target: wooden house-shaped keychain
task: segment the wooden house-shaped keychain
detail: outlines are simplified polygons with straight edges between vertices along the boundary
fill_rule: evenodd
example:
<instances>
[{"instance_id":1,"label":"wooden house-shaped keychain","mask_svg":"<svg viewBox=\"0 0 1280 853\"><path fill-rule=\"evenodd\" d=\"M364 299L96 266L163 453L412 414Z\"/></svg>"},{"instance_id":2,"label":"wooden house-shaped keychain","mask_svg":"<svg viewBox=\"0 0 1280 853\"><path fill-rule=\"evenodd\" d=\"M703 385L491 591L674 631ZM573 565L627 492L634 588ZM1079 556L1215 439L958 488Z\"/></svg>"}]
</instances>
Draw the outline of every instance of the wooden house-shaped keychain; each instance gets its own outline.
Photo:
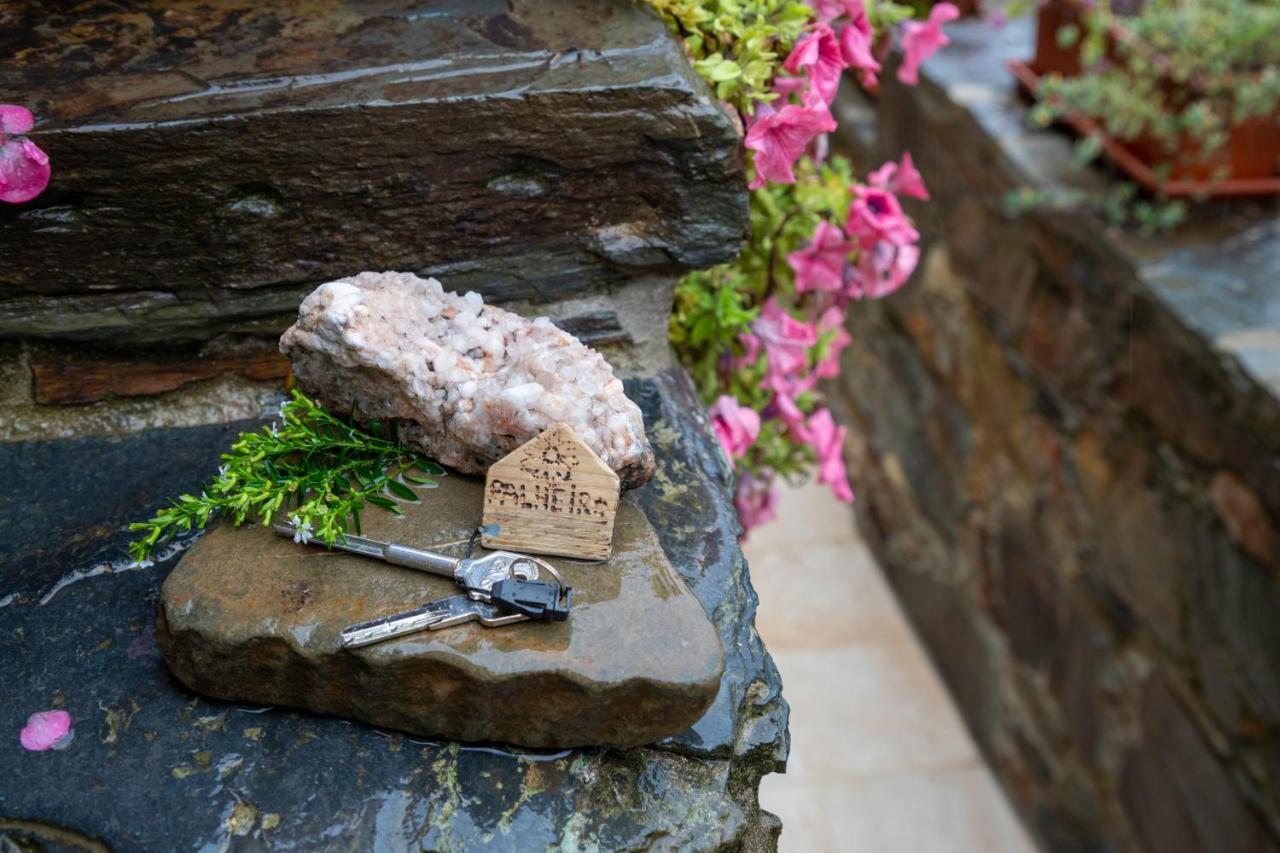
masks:
<instances>
[{"instance_id":1,"label":"wooden house-shaped keychain","mask_svg":"<svg viewBox=\"0 0 1280 853\"><path fill-rule=\"evenodd\" d=\"M486 547L600 560L610 557L614 523L620 492L619 476L565 423L556 423L491 466L487 474L484 499L482 544Z\"/></svg>"}]
</instances>

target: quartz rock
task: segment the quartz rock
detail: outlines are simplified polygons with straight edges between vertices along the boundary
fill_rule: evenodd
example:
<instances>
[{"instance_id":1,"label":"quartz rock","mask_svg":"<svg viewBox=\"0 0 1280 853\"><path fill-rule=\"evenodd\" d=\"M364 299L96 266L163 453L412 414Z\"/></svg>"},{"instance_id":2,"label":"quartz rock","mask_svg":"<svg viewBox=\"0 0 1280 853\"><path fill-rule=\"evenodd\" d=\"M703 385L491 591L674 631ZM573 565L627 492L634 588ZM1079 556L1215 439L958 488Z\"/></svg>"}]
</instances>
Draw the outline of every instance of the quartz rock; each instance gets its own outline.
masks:
<instances>
[{"instance_id":1,"label":"quartz rock","mask_svg":"<svg viewBox=\"0 0 1280 853\"><path fill-rule=\"evenodd\" d=\"M644 483L654 472L654 458L638 407L627 396L606 359L543 317L531 320L486 304L477 293L446 293L439 282L406 273L365 273L321 285L302 301L297 322L281 337L280 350L290 357L300 388L326 406L343 414L353 408L359 417L398 421L401 440L446 465L467 473L483 473L490 465L556 422L566 422L619 476L625 489Z\"/></svg>"}]
</instances>

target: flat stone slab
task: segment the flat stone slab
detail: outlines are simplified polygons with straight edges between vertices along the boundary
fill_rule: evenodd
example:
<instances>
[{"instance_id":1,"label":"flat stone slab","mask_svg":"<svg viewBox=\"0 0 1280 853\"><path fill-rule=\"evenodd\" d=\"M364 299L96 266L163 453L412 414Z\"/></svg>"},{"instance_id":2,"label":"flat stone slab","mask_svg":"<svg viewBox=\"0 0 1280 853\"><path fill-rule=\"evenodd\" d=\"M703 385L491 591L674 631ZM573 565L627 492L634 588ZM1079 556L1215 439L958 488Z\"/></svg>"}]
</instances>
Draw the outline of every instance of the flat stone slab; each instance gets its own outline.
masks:
<instances>
[{"instance_id":1,"label":"flat stone slab","mask_svg":"<svg viewBox=\"0 0 1280 853\"><path fill-rule=\"evenodd\" d=\"M760 809L756 791L762 774L781 771L787 752L787 706L777 671L752 624L757 602L737 540L731 474L699 408L694 387L682 371L628 381L627 392L642 408L658 461L654 479L629 494L655 527L669 560L714 621L727 660L715 702L697 722L674 737L637 749L578 748L548 752L409 736L327 715L196 697L171 675L155 645L156 604L176 554L143 571L108 563L124 556L128 521L151 514L172 495L198 488L218 466L218 455L249 423L153 430L128 435L0 444L0 563L6 568L0 593L0 733L0 816L60 827L105 841L113 850L334 849L522 851L552 847L617 850L677 848L690 851L761 850L775 847L778 820ZM77 736L67 750L29 753L16 737L31 712L53 708L70 712Z\"/></svg>"},{"instance_id":2,"label":"flat stone slab","mask_svg":"<svg viewBox=\"0 0 1280 853\"><path fill-rule=\"evenodd\" d=\"M626 0L466 0L377 0L367 3L262 4L217 0L180 10L161 0L126 0L56 11L41 3L12 3L0 33L0 100L31 105L39 122L32 136L52 158L53 182L38 199L0 211L0 333L27 338L171 342L176 336L202 341L220 332L283 331L301 298L318 283L367 269L438 274L451 288L479 290L488 300L552 302L640 276L711 266L735 255L749 221L740 136L658 17Z\"/></svg>"},{"instance_id":3,"label":"flat stone slab","mask_svg":"<svg viewBox=\"0 0 1280 853\"><path fill-rule=\"evenodd\" d=\"M613 558L600 564L547 557L574 591L572 617L564 623L522 623L493 629L473 623L434 632L423 632L353 651L339 647L338 632L351 624L399 612L459 591L450 581L347 553L298 545L263 528L222 525L201 539L170 574L162 589L156 640L172 672L194 692L221 699L298 707L422 735L469 741L498 741L532 747L635 746L677 734L696 722L715 699L725 663L719 639L703 608L667 560L654 530L634 501L624 500L617 515ZM481 514L483 482L450 474L400 518L374 507L361 515L366 535L460 555Z\"/></svg>"}]
</instances>

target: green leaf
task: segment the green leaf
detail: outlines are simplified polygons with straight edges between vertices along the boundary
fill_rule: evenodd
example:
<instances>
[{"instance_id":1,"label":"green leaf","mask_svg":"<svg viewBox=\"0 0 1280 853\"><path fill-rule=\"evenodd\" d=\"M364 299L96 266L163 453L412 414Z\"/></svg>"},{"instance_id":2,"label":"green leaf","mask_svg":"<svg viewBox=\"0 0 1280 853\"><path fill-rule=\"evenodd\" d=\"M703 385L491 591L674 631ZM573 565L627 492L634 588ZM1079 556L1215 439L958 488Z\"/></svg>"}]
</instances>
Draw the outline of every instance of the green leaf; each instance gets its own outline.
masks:
<instances>
[{"instance_id":1,"label":"green leaf","mask_svg":"<svg viewBox=\"0 0 1280 853\"><path fill-rule=\"evenodd\" d=\"M404 484L396 480L388 480L386 486L391 493L400 498L407 501L416 502L420 500L418 495L410 488Z\"/></svg>"},{"instance_id":2,"label":"green leaf","mask_svg":"<svg viewBox=\"0 0 1280 853\"><path fill-rule=\"evenodd\" d=\"M369 503L384 509L400 512L398 505L392 500L380 495L369 495L365 497Z\"/></svg>"}]
</instances>

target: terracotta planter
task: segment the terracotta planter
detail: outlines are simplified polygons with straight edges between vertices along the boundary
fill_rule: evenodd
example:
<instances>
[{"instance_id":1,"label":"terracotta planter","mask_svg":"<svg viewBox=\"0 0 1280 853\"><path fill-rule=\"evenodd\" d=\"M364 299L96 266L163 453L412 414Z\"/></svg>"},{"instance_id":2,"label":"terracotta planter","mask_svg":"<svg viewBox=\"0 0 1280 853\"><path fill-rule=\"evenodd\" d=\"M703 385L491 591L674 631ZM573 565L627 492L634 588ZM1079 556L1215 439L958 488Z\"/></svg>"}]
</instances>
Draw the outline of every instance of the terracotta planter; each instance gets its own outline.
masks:
<instances>
[{"instance_id":1,"label":"terracotta planter","mask_svg":"<svg viewBox=\"0 0 1280 853\"><path fill-rule=\"evenodd\" d=\"M1063 28L1068 26L1083 27L1082 6L1069 0L1050 0L1040 5L1037 22L1035 54L1030 63L1031 69L1039 76L1056 73L1066 77L1078 76L1082 70L1081 47L1079 38L1072 46L1064 47L1058 43L1057 34Z\"/></svg>"},{"instance_id":2,"label":"terracotta planter","mask_svg":"<svg viewBox=\"0 0 1280 853\"><path fill-rule=\"evenodd\" d=\"M1273 120L1252 119L1229 130L1228 142L1206 159L1195 139L1184 138L1176 151L1170 152L1160 141L1146 137L1133 140L1123 140L1122 144L1144 163L1168 166L1170 181L1212 181L1226 175L1231 179L1240 180L1262 179L1276 176L1280 159L1280 126Z\"/></svg>"},{"instance_id":3,"label":"terracotta planter","mask_svg":"<svg viewBox=\"0 0 1280 853\"><path fill-rule=\"evenodd\" d=\"M1112 162L1147 189L1174 196L1280 195L1280 119L1251 119L1231 129L1226 145L1205 159L1195 138L1186 138L1179 149L1171 153L1155 139L1115 140L1090 118L1072 114L1066 122L1083 135L1095 135L1103 140L1103 151ZM1025 90L1034 95L1043 76L1054 72L1068 78L1083 74L1080 40L1066 48L1058 43L1057 33L1062 26L1083 26L1084 7L1080 0L1048 0L1039 10L1035 56L1029 63L1013 62L1009 66ZM1113 46L1125 37L1122 31L1112 31L1108 55L1112 62L1122 62ZM1180 86L1167 80L1163 83L1172 103L1180 101Z\"/></svg>"},{"instance_id":4,"label":"terracotta planter","mask_svg":"<svg viewBox=\"0 0 1280 853\"><path fill-rule=\"evenodd\" d=\"M1117 168L1146 189L1169 197L1206 198L1280 196L1280 127L1273 121L1252 120L1233 130L1228 142L1209 163L1201 160L1190 143L1180 152L1175 153L1172 160L1162 146L1150 140L1116 140L1091 119L1078 113L1069 113L1064 122L1082 136L1095 136L1102 141L1103 153ZM1011 61L1009 67L1023 89L1032 95L1038 90L1041 77L1027 62ZM1227 179L1216 178L1217 171L1224 164L1231 170ZM1157 173L1155 165L1167 165L1173 164L1167 177Z\"/></svg>"}]
</instances>

